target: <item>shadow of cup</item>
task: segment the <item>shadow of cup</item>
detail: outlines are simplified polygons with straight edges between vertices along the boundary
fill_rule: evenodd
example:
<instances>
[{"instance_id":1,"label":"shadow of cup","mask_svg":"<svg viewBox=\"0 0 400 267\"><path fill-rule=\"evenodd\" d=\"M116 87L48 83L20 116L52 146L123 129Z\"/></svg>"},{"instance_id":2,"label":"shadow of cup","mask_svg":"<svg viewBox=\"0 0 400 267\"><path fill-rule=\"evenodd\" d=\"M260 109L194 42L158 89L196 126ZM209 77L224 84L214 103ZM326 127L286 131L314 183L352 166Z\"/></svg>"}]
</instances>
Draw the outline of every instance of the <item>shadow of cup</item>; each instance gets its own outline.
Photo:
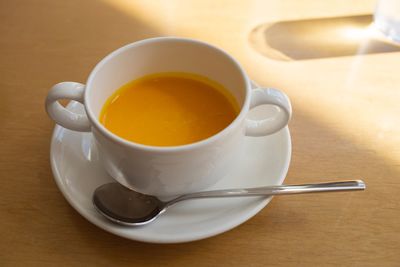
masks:
<instances>
[{"instance_id":1,"label":"shadow of cup","mask_svg":"<svg viewBox=\"0 0 400 267\"><path fill-rule=\"evenodd\" d=\"M371 26L373 17L370 15L361 15L357 16L324 18L291 21L284 21L268 24L264 24L257 27L250 33L249 40L251 44L258 52L267 57L272 59L285 61L314 59L349 56L364 54L370 54L396 52L400 51L400 46L393 43L379 35Z\"/></svg>"}]
</instances>

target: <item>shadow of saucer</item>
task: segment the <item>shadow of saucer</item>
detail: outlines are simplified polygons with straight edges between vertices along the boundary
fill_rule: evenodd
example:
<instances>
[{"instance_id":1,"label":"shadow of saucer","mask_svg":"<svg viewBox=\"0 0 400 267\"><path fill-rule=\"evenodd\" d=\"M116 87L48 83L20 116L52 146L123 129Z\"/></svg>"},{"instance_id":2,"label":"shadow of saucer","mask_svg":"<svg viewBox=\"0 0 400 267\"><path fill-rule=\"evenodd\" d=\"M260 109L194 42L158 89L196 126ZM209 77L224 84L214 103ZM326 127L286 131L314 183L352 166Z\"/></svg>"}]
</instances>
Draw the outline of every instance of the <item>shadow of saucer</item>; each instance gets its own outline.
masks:
<instances>
[{"instance_id":1,"label":"shadow of saucer","mask_svg":"<svg viewBox=\"0 0 400 267\"><path fill-rule=\"evenodd\" d=\"M249 35L249 40L251 44L258 52L271 59L287 61L298 60L318 59L323 58L349 56L363 54L370 54L394 52L400 52L400 46L390 42L382 37L371 27L372 23L372 15L358 15L356 16L324 18L290 21L284 21L257 26Z\"/></svg>"}]
</instances>

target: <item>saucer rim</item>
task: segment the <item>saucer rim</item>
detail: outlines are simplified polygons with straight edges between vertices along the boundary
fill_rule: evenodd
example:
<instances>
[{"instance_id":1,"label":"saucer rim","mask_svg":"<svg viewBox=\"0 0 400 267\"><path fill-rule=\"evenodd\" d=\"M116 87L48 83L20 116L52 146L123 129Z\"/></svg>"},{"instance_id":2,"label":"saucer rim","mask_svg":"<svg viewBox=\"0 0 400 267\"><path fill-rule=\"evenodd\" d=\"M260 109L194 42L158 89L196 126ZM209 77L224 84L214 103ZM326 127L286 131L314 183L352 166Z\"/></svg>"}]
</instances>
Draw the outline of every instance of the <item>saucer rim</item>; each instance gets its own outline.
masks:
<instances>
[{"instance_id":1,"label":"saucer rim","mask_svg":"<svg viewBox=\"0 0 400 267\"><path fill-rule=\"evenodd\" d=\"M235 228L253 217L269 204L273 197L259 197L259 202L254 204L254 207L245 213L231 221L213 228L213 230L208 233L192 233L187 236L161 239L153 236L142 235L138 231L134 236L125 234L126 227L119 226L111 223L92 215L90 211L89 211L81 205L69 195L62 181L62 176L58 170L55 153L56 137L62 131L68 130L56 124L51 138L50 155L50 159L51 167L55 181L59 190L67 201L81 216L98 227L108 232L127 239L149 243L169 244L178 243L183 243L201 240L224 233ZM286 160L280 174L277 184L282 184L287 174L291 160L292 148L290 131L288 126L286 126L275 134L283 134L286 142L287 143ZM72 100L67 106L67 109L78 103Z\"/></svg>"}]
</instances>

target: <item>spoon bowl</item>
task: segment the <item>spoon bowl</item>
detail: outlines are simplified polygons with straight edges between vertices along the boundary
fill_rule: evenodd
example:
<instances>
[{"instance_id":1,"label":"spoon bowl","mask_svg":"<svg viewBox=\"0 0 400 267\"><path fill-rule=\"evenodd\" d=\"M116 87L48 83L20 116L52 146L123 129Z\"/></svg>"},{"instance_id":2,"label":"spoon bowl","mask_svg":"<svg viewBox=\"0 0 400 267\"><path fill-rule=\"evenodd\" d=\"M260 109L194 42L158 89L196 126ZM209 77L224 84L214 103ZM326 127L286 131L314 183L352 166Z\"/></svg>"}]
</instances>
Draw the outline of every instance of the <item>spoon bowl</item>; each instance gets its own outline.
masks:
<instances>
[{"instance_id":1,"label":"spoon bowl","mask_svg":"<svg viewBox=\"0 0 400 267\"><path fill-rule=\"evenodd\" d=\"M116 182L108 183L101 186L96 189L93 195L93 202L98 212L110 220L122 225L140 225L148 223L152 221L165 211L165 203L153 196L143 194L129 189Z\"/></svg>"}]
</instances>

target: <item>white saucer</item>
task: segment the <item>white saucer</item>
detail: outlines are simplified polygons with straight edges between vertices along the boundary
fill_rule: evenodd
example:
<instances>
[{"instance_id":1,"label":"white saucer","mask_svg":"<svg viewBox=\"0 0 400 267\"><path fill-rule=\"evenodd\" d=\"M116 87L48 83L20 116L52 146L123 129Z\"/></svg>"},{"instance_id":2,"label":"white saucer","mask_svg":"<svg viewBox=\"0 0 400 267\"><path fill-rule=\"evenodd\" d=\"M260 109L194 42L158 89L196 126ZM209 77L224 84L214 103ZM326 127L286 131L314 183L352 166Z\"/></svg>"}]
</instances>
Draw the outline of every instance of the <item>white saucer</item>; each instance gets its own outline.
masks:
<instances>
[{"instance_id":1,"label":"white saucer","mask_svg":"<svg viewBox=\"0 0 400 267\"><path fill-rule=\"evenodd\" d=\"M92 134L86 133L74 132L56 125L53 135L51 145L51 164L56 183L66 199L81 215L94 224L107 231L122 237L139 241L155 243L176 243L192 241L207 238L227 231L243 223L256 214L270 202L271 198L260 197L213 199L191 200L179 203L169 209L155 221L147 225L139 227L126 227L112 223L96 212L91 201L92 194L96 187L113 180L103 169L99 161L96 149L92 144ZM247 137L241 161L221 182L209 189L238 188L282 184L287 173L291 154L291 144L289 131L287 127L269 137ZM82 104L72 101L67 108L76 112L83 112ZM264 115L269 109L256 109L251 117Z\"/></svg>"}]
</instances>

